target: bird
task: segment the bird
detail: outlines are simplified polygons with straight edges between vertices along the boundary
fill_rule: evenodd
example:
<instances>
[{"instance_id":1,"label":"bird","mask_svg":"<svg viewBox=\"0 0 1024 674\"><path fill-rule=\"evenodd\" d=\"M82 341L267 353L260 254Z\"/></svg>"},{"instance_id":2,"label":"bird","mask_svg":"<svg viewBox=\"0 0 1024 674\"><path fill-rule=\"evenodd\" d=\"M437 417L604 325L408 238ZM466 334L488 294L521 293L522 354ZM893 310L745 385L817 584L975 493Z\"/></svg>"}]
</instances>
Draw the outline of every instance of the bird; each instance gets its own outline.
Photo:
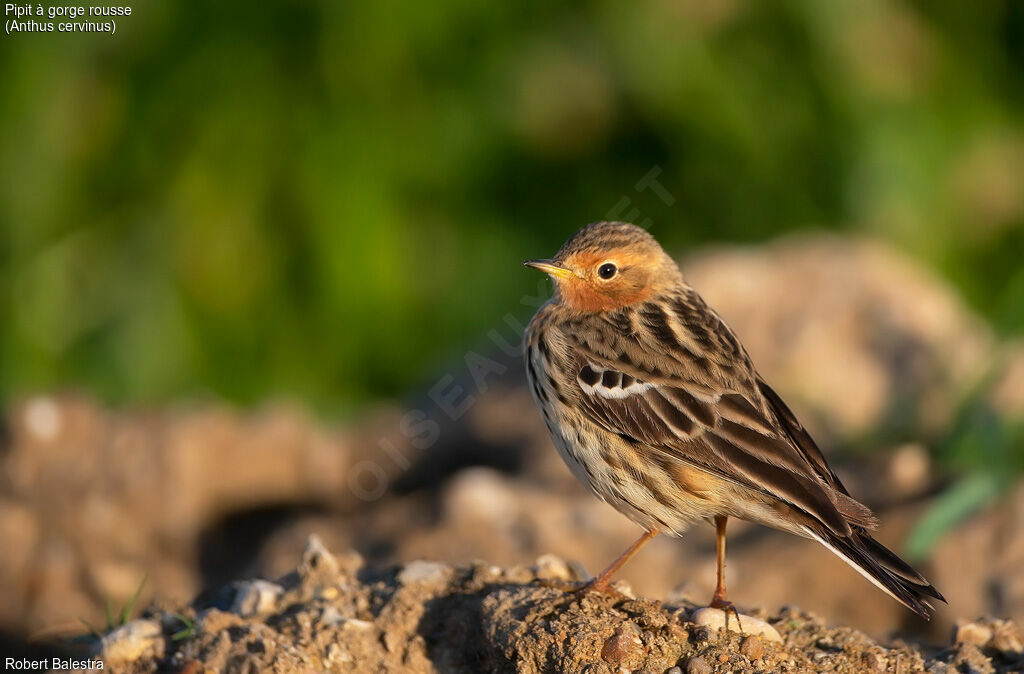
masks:
<instances>
[{"instance_id":1,"label":"bird","mask_svg":"<svg viewBox=\"0 0 1024 674\"><path fill-rule=\"evenodd\" d=\"M946 601L939 591L912 567L870 535L879 522L870 509L854 498L829 466L820 448L781 397L765 382L734 332L685 280L678 266L646 229L624 222L597 222L584 227L571 236L551 259L527 259L523 264L548 275L554 284L552 297L538 309L524 333L524 358L529 386L557 450L574 475L596 495L644 529L644 533L613 562L578 591L615 593L610 583L614 575L642 546L661 533L680 538L695 523L710 522L716 529L717 579L710 607L736 612L727 595L724 570L726 528L729 517L750 521L817 541L907 608L928 620L934 608L930 600Z\"/></svg>"}]
</instances>

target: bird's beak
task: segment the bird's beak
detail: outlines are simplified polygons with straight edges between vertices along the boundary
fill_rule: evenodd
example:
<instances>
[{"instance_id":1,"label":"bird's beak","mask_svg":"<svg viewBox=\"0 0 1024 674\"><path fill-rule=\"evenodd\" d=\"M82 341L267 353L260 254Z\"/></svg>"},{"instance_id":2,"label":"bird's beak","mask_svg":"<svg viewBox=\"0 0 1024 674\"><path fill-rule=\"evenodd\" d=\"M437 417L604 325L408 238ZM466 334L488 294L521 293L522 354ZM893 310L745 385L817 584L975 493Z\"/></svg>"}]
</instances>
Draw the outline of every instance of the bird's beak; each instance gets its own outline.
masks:
<instances>
[{"instance_id":1,"label":"bird's beak","mask_svg":"<svg viewBox=\"0 0 1024 674\"><path fill-rule=\"evenodd\" d=\"M537 259L535 260L528 260L524 261L524 265L541 271L554 277L565 279L573 278L576 276L573 271L557 264L553 260L547 259Z\"/></svg>"}]
</instances>

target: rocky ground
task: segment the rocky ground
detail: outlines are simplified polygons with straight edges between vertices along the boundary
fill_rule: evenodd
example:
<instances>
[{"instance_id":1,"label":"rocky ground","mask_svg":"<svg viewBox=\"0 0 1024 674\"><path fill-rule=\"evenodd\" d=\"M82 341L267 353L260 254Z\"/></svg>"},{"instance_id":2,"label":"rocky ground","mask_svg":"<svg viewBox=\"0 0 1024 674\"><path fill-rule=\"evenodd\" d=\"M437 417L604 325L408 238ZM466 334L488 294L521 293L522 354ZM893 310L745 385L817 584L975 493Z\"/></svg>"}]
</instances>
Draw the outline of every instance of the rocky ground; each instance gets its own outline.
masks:
<instances>
[{"instance_id":1,"label":"rocky ground","mask_svg":"<svg viewBox=\"0 0 1024 674\"><path fill-rule=\"evenodd\" d=\"M481 610L507 600L508 615L526 616L548 596L519 565L552 553L579 569L599 570L639 534L635 526L582 490L560 462L523 384L514 344L534 308L525 300L474 349L426 385L422 396L367 411L348 421L326 424L281 400L244 413L211 400L159 409L110 409L73 393L29 397L6 405L0 440L0 653L29 654L83 633L81 618L98 627L106 622L104 606L122 607L142 585L139 606L180 607L240 578L287 576L311 533L320 535L330 550L355 550L367 563L349 585L382 606L408 595L388 567L423 558L456 565L478 558L499 566L501 582L479 581L482 567L459 568L418 617ZM881 515L880 540L899 550L910 528L958 475L935 465L933 457L969 392L981 390L983 403L999 418L1024 420L1024 345L1000 342L945 285L895 253L868 242L818 237L786 240L765 248L704 251L683 265L690 279L737 331L767 378L797 410L853 493ZM729 587L738 604L766 606L787 643L793 634L778 608L793 604L884 641L893 633L915 643L944 644L961 620L986 615L1024 621L1024 486L949 530L920 567L951 601L930 624L915 618L813 543L735 522L729 529ZM708 600L714 585L714 548L710 527L696 527L682 542L659 537L623 570L639 596L662 598L671 607ZM281 629L271 642L285 651L283 640L323 621L321 603L295 610L306 622L289 625L275 603L278 619L259 628L261 617L237 617L245 629ZM505 631L476 628L458 637L493 658ZM165 646L164 665L173 654L204 642L203 632L181 644L166 635L174 626L164 621L151 630ZM427 663L457 649L419 630ZM339 614L383 626L373 603L367 611ZM285 599L306 590L286 584ZM670 667L694 653L681 649ZM587 613L587 624L610 626ZM226 630L231 645L242 631ZM920 656L935 663L938 650Z\"/></svg>"},{"instance_id":2,"label":"rocky ground","mask_svg":"<svg viewBox=\"0 0 1024 674\"><path fill-rule=\"evenodd\" d=\"M127 672L517 672L576 672L592 674L624 672L709 674L713 672L1014 672L1024 667L1024 634L1010 621L962 623L949 646L925 649L898 642L881 645L855 629L829 627L817 616L788 607L772 615L761 614L771 634L759 636L694 623L694 605L682 600L663 604L649 599L588 595L580 599L550 585L575 579L565 562L548 555L532 567L503 568L482 563L456 566L417 560L400 567L365 569L358 554L348 553L335 557L314 537L308 544L298 568L275 582L256 580L231 584L188 606L156 611L105 636L90 654L116 670ZM758 618L745 616L737 629L749 632Z\"/></svg>"}]
</instances>

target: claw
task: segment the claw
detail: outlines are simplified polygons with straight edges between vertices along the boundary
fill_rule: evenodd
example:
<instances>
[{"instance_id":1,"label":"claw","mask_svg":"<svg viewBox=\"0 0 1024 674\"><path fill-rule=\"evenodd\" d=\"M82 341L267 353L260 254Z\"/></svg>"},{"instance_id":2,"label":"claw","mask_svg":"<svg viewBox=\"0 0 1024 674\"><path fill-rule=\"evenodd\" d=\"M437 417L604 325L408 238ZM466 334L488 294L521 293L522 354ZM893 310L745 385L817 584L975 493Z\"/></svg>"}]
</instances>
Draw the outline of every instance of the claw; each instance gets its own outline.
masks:
<instances>
[{"instance_id":1,"label":"claw","mask_svg":"<svg viewBox=\"0 0 1024 674\"><path fill-rule=\"evenodd\" d=\"M730 612L735 616L741 633L745 633L742 624L739 612L734 604L723 597L716 595L708 606L711 608L722 610L725 615L725 626L727 631L729 628L729 616Z\"/></svg>"}]
</instances>

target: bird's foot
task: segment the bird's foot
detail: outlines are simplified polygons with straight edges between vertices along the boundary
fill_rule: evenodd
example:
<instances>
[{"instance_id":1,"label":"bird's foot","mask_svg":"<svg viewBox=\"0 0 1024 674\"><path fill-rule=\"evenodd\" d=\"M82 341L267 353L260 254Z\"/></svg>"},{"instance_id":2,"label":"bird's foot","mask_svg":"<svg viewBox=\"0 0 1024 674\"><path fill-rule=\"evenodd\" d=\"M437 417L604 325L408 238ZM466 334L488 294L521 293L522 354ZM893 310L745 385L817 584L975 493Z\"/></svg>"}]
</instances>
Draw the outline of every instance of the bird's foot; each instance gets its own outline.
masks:
<instances>
[{"instance_id":1,"label":"bird's foot","mask_svg":"<svg viewBox=\"0 0 1024 674\"><path fill-rule=\"evenodd\" d=\"M724 592L720 593L716 592L712 600L709 605L709 608L717 609L723 611L725 618L725 626L728 631L729 627L729 616L731 612L735 617L741 633L744 632L739 612L735 605L730 601L726 599Z\"/></svg>"}]
</instances>

